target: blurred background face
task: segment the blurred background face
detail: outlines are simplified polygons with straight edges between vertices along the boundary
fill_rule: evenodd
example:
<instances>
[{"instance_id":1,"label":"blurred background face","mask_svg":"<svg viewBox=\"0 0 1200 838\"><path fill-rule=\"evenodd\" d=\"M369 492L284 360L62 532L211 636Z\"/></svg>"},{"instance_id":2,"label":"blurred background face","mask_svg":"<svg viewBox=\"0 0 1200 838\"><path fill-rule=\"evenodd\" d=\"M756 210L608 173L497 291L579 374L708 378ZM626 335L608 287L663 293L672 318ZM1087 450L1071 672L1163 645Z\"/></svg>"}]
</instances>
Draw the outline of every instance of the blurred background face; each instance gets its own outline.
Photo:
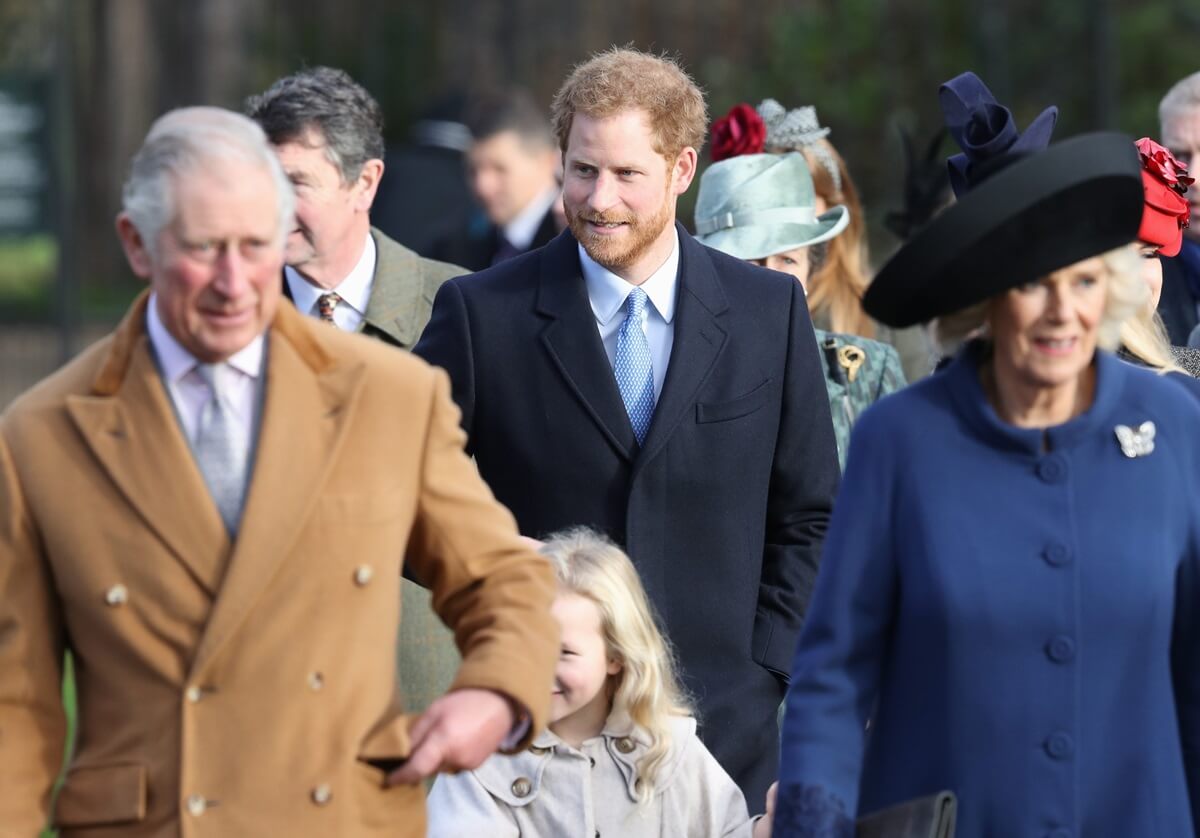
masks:
<instances>
[{"instance_id":1,"label":"blurred background face","mask_svg":"<svg viewBox=\"0 0 1200 838\"><path fill-rule=\"evenodd\" d=\"M1026 387L1052 389L1076 382L1090 364L1096 348L1097 328L1103 314L1107 297L1108 269L1100 257L1092 257L1057 271L1042 279L1019 287L994 298L989 308L988 322L994 342L994 360L996 377L1007 376Z\"/></svg>"},{"instance_id":2,"label":"blurred background face","mask_svg":"<svg viewBox=\"0 0 1200 838\"><path fill-rule=\"evenodd\" d=\"M1195 177L1200 164L1200 107L1183 109L1168 116L1162 123L1162 144L1182 163L1189 167L1189 174ZM1193 219L1200 217L1200 184L1190 187L1187 194ZM1185 230L1184 235L1196 241L1200 241L1200 223L1194 223Z\"/></svg>"},{"instance_id":3,"label":"blurred background face","mask_svg":"<svg viewBox=\"0 0 1200 838\"><path fill-rule=\"evenodd\" d=\"M750 260L756 264L794 276L801 284L807 293L811 259L808 247L802 247L769 256L765 259Z\"/></svg>"},{"instance_id":4,"label":"blurred background face","mask_svg":"<svg viewBox=\"0 0 1200 838\"><path fill-rule=\"evenodd\" d=\"M474 142L466 155L467 176L473 193L490 221L497 226L503 226L511 222L533 201L556 184L556 172L558 165L558 151L525 140L516 131L504 131Z\"/></svg>"},{"instance_id":5,"label":"blurred background face","mask_svg":"<svg viewBox=\"0 0 1200 838\"><path fill-rule=\"evenodd\" d=\"M157 310L167 330L196 360L208 363L223 361L250 344L273 320L281 293L283 254L278 235L278 207L274 181L263 166L233 161L216 161L210 169L202 169L178 176L175 182L176 219L159 233L157 252L152 256L131 239L129 227L120 228L134 271L150 281L151 290L157 295Z\"/></svg>"}]
</instances>

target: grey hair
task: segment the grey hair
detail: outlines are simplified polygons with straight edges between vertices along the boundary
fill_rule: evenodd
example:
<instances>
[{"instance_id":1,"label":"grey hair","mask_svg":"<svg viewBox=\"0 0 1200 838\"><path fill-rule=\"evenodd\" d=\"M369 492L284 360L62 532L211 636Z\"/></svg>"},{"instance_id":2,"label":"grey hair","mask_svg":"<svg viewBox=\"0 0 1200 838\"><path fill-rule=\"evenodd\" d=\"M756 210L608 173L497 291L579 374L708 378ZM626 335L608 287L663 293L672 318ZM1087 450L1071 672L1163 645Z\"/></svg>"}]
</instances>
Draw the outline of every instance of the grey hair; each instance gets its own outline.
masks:
<instances>
[{"instance_id":1,"label":"grey hair","mask_svg":"<svg viewBox=\"0 0 1200 838\"><path fill-rule=\"evenodd\" d=\"M1149 297L1149 291L1139 272L1136 244L1122 246L1099 255L1109 273L1104 310L1097 326L1097 346L1112 352L1121 346L1121 331L1123 324L1145 306ZM935 323L937 340L944 354L952 354L965 340L978 336L990 339L987 334L987 319L994 297L938 319Z\"/></svg>"},{"instance_id":2,"label":"grey hair","mask_svg":"<svg viewBox=\"0 0 1200 838\"><path fill-rule=\"evenodd\" d=\"M1159 107L1159 115L1160 127L1172 116L1189 109L1200 108L1200 72L1195 72L1182 79L1170 88L1161 101Z\"/></svg>"},{"instance_id":3,"label":"grey hair","mask_svg":"<svg viewBox=\"0 0 1200 838\"><path fill-rule=\"evenodd\" d=\"M297 142L311 146L323 142L325 155L339 171L343 184L352 184L358 177L368 160L384 158L383 121L381 108L375 99L343 70L327 67L314 67L279 79L267 90L246 100L244 112L262 126L273 145Z\"/></svg>"},{"instance_id":4,"label":"grey hair","mask_svg":"<svg viewBox=\"0 0 1200 838\"><path fill-rule=\"evenodd\" d=\"M174 220L177 212L175 186L178 178L219 160L236 160L265 167L274 184L277 197L277 240L280 247L291 227L295 201L292 186L260 127L251 120L237 113L216 107L188 107L169 111L153 123L141 147L132 159L129 174L122 189L122 209L137 230L150 254L156 256L158 239L162 229Z\"/></svg>"}]
</instances>

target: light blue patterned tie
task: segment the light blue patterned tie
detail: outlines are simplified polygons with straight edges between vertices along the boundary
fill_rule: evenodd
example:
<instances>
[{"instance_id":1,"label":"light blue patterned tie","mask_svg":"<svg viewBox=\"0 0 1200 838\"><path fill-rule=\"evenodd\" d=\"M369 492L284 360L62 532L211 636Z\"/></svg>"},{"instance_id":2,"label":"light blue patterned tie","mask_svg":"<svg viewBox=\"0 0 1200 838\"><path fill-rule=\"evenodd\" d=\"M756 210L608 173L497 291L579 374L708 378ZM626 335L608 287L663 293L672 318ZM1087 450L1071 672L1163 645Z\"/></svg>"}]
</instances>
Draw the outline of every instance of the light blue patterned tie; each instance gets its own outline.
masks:
<instances>
[{"instance_id":1,"label":"light blue patterned tie","mask_svg":"<svg viewBox=\"0 0 1200 838\"><path fill-rule=\"evenodd\" d=\"M627 315L618 333L614 361L614 371L617 385L639 444L643 444L652 420L655 403L654 379L649 345L642 325L648 300L646 293L640 288L633 288L626 300Z\"/></svg>"},{"instance_id":2,"label":"light blue patterned tie","mask_svg":"<svg viewBox=\"0 0 1200 838\"><path fill-rule=\"evenodd\" d=\"M238 442L233 415L222 389L222 379L233 371L221 368L221 364L198 364L196 370L209 387L211 397L202 408L194 445L197 461L223 521L231 534L236 534L241 514L244 488L247 453Z\"/></svg>"}]
</instances>

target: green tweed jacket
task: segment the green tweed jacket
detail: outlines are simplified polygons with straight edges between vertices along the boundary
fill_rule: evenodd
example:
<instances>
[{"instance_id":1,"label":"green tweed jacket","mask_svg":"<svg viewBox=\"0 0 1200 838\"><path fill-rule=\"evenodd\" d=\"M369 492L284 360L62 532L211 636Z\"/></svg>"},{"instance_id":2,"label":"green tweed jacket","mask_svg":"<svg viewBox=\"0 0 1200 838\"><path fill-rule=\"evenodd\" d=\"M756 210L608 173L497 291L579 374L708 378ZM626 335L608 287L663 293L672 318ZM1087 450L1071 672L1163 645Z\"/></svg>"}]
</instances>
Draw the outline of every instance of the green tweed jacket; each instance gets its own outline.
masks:
<instances>
[{"instance_id":1,"label":"green tweed jacket","mask_svg":"<svg viewBox=\"0 0 1200 838\"><path fill-rule=\"evenodd\" d=\"M823 363L840 464L844 468L852 426L864 410L880 398L905 386L906 380L897 351L891 345L853 335L829 332L814 329Z\"/></svg>"},{"instance_id":2,"label":"green tweed jacket","mask_svg":"<svg viewBox=\"0 0 1200 838\"><path fill-rule=\"evenodd\" d=\"M376 269L364 321L359 329L365 334L406 350L414 346L430 317L434 297L443 280L470 272L458 266L424 258L373 228L371 232L377 247ZM432 611L430 592L408 580L402 580L402 615L397 654L400 691L406 710L421 711L449 688L460 662L453 635Z\"/></svg>"}]
</instances>

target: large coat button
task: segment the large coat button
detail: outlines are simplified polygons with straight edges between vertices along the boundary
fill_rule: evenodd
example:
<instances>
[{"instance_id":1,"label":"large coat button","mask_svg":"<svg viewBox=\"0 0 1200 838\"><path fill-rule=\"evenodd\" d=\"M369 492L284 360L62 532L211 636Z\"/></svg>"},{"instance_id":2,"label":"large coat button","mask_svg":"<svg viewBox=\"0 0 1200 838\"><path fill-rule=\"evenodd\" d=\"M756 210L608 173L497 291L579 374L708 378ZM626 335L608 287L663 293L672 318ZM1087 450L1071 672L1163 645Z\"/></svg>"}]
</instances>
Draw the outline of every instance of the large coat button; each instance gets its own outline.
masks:
<instances>
[{"instance_id":1,"label":"large coat button","mask_svg":"<svg viewBox=\"0 0 1200 838\"><path fill-rule=\"evenodd\" d=\"M614 744L618 751L623 754L629 754L635 750L635 743L629 738L623 737L616 740Z\"/></svg>"},{"instance_id":2,"label":"large coat button","mask_svg":"<svg viewBox=\"0 0 1200 838\"><path fill-rule=\"evenodd\" d=\"M1072 559L1071 549L1064 544L1059 542L1054 542L1049 544L1043 549L1042 554L1043 559L1052 567L1062 567L1069 564Z\"/></svg>"},{"instance_id":3,"label":"large coat button","mask_svg":"<svg viewBox=\"0 0 1200 838\"><path fill-rule=\"evenodd\" d=\"M363 564L357 567L354 572L353 579L356 585L362 587L370 583L373 577L373 570L371 566Z\"/></svg>"},{"instance_id":4,"label":"large coat button","mask_svg":"<svg viewBox=\"0 0 1200 838\"><path fill-rule=\"evenodd\" d=\"M318 806L324 806L331 802L333 796L331 788L328 784L320 784L313 789L311 793L312 802Z\"/></svg>"},{"instance_id":5,"label":"large coat button","mask_svg":"<svg viewBox=\"0 0 1200 838\"><path fill-rule=\"evenodd\" d=\"M1072 739L1069 734L1062 732L1056 732L1048 737L1044 743L1044 747L1048 755L1055 760L1066 760L1072 757L1074 752L1074 744Z\"/></svg>"},{"instance_id":6,"label":"large coat button","mask_svg":"<svg viewBox=\"0 0 1200 838\"><path fill-rule=\"evenodd\" d=\"M532 792L532 784L530 780L524 777L519 777L511 784L511 790L514 795L521 798L526 797Z\"/></svg>"},{"instance_id":7,"label":"large coat button","mask_svg":"<svg viewBox=\"0 0 1200 838\"><path fill-rule=\"evenodd\" d=\"M1059 635L1051 639L1046 646L1046 653L1051 660L1057 663L1067 663L1074 659L1075 655L1075 642L1069 636Z\"/></svg>"},{"instance_id":8,"label":"large coat button","mask_svg":"<svg viewBox=\"0 0 1200 838\"><path fill-rule=\"evenodd\" d=\"M1056 484L1064 481L1067 476L1067 465L1064 459L1057 455L1050 455L1040 460L1036 467L1036 473L1041 480L1049 484Z\"/></svg>"},{"instance_id":9,"label":"large coat button","mask_svg":"<svg viewBox=\"0 0 1200 838\"><path fill-rule=\"evenodd\" d=\"M198 817L204 813L208 807L208 802L202 795L194 794L186 798L185 807L188 813L193 816Z\"/></svg>"},{"instance_id":10,"label":"large coat button","mask_svg":"<svg viewBox=\"0 0 1200 838\"><path fill-rule=\"evenodd\" d=\"M104 597L105 604L111 607L117 607L125 604L128 600L128 589L122 584L115 584L106 590Z\"/></svg>"}]
</instances>

